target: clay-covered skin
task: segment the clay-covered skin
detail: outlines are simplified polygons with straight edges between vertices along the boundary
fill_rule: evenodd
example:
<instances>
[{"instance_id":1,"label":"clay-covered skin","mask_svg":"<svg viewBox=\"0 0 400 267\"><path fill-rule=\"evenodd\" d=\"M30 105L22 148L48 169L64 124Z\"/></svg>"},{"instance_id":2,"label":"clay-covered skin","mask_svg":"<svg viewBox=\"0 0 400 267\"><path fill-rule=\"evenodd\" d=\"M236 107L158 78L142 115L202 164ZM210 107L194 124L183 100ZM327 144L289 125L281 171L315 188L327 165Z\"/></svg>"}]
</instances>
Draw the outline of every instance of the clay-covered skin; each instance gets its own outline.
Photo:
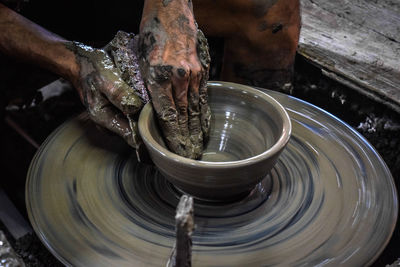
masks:
<instances>
[{"instance_id":1,"label":"clay-covered skin","mask_svg":"<svg viewBox=\"0 0 400 267\"><path fill-rule=\"evenodd\" d=\"M201 124L203 135L204 141L206 142L209 136L210 125L211 115L211 111L208 105L207 82L208 81L209 69L211 60L208 49L208 44L207 40L202 31L198 29L197 38L198 43L197 44L197 51L201 63L203 68L208 71L203 74L207 76L202 79L200 84L199 91L201 120Z\"/></svg>"},{"instance_id":2,"label":"clay-covered skin","mask_svg":"<svg viewBox=\"0 0 400 267\"><path fill-rule=\"evenodd\" d=\"M92 120L102 126L123 137L131 147L138 148L141 142L137 132L137 126L135 121L128 122L127 115L131 116L138 113L143 106L143 102L130 86L122 79L120 70L116 68L112 59L103 49L97 49L75 42L67 42L66 47L74 52L79 68L79 75L73 82L79 93L82 101L85 105Z\"/></svg>"},{"instance_id":3,"label":"clay-covered skin","mask_svg":"<svg viewBox=\"0 0 400 267\"><path fill-rule=\"evenodd\" d=\"M125 55L121 46L112 48L114 53L119 56L117 60L122 71L118 70L110 56L104 50L92 48L79 43L68 41L61 37L48 31L0 4L0 52L40 66L63 77L72 83L77 90L92 119L99 124L123 137L132 146L139 150L141 141L137 133L137 123L134 116L139 111L146 101L144 94L146 90L139 74L134 76L140 81L130 79L127 84L123 79L125 72L135 72L140 74L137 58ZM116 43L132 42L130 38L122 39L121 34L116 36ZM131 120L129 124L127 117ZM136 63L131 61L136 59Z\"/></svg>"},{"instance_id":4,"label":"clay-covered skin","mask_svg":"<svg viewBox=\"0 0 400 267\"><path fill-rule=\"evenodd\" d=\"M132 33L128 33L123 31L118 31L112 41L106 46L104 50L111 56L115 65L121 72L121 77L129 86L133 88L134 92L139 96L145 105L149 101L149 97L142 78L139 65L138 52L138 42L139 36Z\"/></svg>"},{"instance_id":5,"label":"clay-covered skin","mask_svg":"<svg viewBox=\"0 0 400 267\"><path fill-rule=\"evenodd\" d=\"M207 103L207 90L206 83L208 79L208 75L210 60L207 42L203 34L198 29L194 19L193 10L191 1L181 0L162 1L158 0L146 0L140 29L139 47L140 65L143 78L152 98L152 102L167 144L172 151L182 156L195 159L200 158L203 148L203 142L207 139L210 123L210 110Z\"/></svg>"}]
</instances>

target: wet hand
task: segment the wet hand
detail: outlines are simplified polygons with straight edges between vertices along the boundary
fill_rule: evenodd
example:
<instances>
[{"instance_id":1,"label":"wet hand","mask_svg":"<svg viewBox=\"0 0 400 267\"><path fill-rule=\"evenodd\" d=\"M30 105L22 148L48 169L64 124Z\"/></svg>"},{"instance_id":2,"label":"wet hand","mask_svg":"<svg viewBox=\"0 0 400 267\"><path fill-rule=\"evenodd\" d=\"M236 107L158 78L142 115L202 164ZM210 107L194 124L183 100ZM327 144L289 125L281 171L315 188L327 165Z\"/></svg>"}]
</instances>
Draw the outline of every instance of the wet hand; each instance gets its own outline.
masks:
<instances>
[{"instance_id":1,"label":"wet hand","mask_svg":"<svg viewBox=\"0 0 400 267\"><path fill-rule=\"evenodd\" d=\"M128 117L132 117L141 110L143 103L139 97L135 94L133 89L122 80L119 70L115 67L113 62L109 55L102 49L96 49L76 42L72 42L67 45L69 49L75 53L77 63L79 67L79 72L74 75L70 80L78 91L81 99L87 109L91 119L98 124L115 133L123 137L129 145L137 149L141 142L138 134L136 121L132 120L128 120Z\"/></svg>"},{"instance_id":2,"label":"wet hand","mask_svg":"<svg viewBox=\"0 0 400 267\"><path fill-rule=\"evenodd\" d=\"M203 142L208 136L210 121L210 110L207 103L207 84L210 60L207 42L202 32L198 29L194 19L191 2L177 0L173 1L146 1L141 24L139 43L139 49L140 65L143 78L152 99L153 106L155 110L168 147L174 152L182 156L196 159L200 157L203 149Z\"/></svg>"}]
</instances>

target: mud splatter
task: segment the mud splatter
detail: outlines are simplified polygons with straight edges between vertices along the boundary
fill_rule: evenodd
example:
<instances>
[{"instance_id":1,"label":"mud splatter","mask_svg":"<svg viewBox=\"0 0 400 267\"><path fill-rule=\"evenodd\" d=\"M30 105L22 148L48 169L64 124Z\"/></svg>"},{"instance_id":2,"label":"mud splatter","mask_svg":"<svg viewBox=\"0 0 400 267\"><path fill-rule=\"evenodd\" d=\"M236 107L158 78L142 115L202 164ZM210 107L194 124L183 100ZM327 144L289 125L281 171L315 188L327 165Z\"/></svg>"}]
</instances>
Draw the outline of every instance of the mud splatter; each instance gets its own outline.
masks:
<instances>
[{"instance_id":1,"label":"mud splatter","mask_svg":"<svg viewBox=\"0 0 400 267\"><path fill-rule=\"evenodd\" d=\"M276 23L278 24L274 24L272 29L272 33L275 34L283 29L283 25L280 23Z\"/></svg>"},{"instance_id":2,"label":"mud splatter","mask_svg":"<svg viewBox=\"0 0 400 267\"><path fill-rule=\"evenodd\" d=\"M208 69L210 65L211 61L211 58L209 53L208 44L207 40L203 32L199 29L198 28L197 37L197 53L203 68Z\"/></svg>"},{"instance_id":3,"label":"mud splatter","mask_svg":"<svg viewBox=\"0 0 400 267\"><path fill-rule=\"evenodd\" d=\"M149 72L154 81L158 83L162 83L170 80L173 74L172 72L173 66L169 65L159 65L155 66L151 66L149 70Z\"/></svg>"},{"instance_id":4,"label":"mud splatter","mask_svg":"<svg viewBox=\"0 0 400 267\"><path fill-rule=\"evenodd\" d=\"M113 60L115 65L121 72L121 77L128 85L132 87L134 91L142 100L144 104L149 102L149 97L142 78L140 71L138 53L138 36L131 33L127 33L122 31L118 31L113 40L108 44L105 50L110 54Z\"/></svg>"},{"instance_id":5,"label":"mud splatter","mask_svg":"<svg viewBox=\"0 0 400 267\"><path fill-rule=\"evenodd\" d=\"M156 40L152 32L145 32L144 34L143 32L141 39L140 37L139 49L140 57L142 58L147 57L150 52L154 49L154 45L156 42Z\"/></svg>"},{"instance_id":6,"label":"mud splatter","mask_svg":"<svg viewBox=\"0 0 400 267\"><path fill-rule=\"evenodd\" d=\"M187 72L182 68L178 68L177 72L179 76L183 78L183 76L184 78Z\"/></svg>"}]
</instances>

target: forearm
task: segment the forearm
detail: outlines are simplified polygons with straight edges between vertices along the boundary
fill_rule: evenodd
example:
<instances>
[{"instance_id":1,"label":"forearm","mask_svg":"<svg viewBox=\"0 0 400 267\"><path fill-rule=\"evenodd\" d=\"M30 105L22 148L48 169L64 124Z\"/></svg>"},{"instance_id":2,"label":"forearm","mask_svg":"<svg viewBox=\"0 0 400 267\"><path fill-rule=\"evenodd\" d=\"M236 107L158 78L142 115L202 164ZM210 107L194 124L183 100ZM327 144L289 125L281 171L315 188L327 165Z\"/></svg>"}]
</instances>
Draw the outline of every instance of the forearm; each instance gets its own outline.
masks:
<instances>
[{"instance_id":1,"label":"forearm","mask_svg":"<svg viewBox=\"0 0 400 267\"><path fill-rule=\"evenodd\" d=\"M150 60L154 61L157 57L160 62L167 58L172 59L174 58L176 62L169 62L170 64L179 63L185 55L189 55L193 57L197 56L196 52L197 28L195 22L191 1L185 0L145 0L140 28L141 42L140 41L141 53Z\"/></svg>"},{"instance_id":2,"label":"forearm","mask_svg":"<svg viewBox=\"0 0 400 267\"><path fill-rule=\"evenodd\" d=\"M145 0L144 3L143 14L145 15L151 13L151 11L155 11L157 13L162 10L169 10L179 8L177 9L182 9L183 5L185 5L185 7L191 7L191 1L185 0Z\"/></svg>"},{"instance_id":3,"label":"forearm","mask_svg":"<svg viewBox=\"0 0 400 267\"><path fill-rule=\"evenodd\" d=\"M76 75L79 69L73 52L66 48L67 41L23 17L1 4L0 5L0 52L10 56L19 58L22 60L38 65L55 73L69 80Z\"/></svg>"},{"instance_id":4,"label":"forearm","mask_svg":"<svg viewBox=\"0 0 400 267\"><path fill-rule=\"evenodd\" d=\"M162 22L171 22L176 21L176 17L184 16L190 20L194 20L192 1L188 0L145 0L144 5L141 25L140 26L142 30L146 23L156 18Z\"/></svg>"}]
</instances>

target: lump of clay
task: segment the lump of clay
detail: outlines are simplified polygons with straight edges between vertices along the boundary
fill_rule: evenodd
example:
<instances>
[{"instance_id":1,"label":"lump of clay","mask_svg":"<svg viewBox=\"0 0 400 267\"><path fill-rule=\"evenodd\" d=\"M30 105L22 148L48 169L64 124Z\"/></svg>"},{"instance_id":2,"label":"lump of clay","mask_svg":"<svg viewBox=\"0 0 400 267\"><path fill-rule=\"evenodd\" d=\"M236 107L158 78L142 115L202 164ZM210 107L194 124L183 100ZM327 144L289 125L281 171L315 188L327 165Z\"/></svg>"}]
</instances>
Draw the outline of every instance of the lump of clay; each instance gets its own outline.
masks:
<instances>
[{"instance_id":1,"label":"lump of clay","mask_svg":"<svg viewBox=\"0 0 400 267\"><path fill-rule=\"evenodd\" d=\"M134 89L135 93L140 97L144 104L149 102L149 97L140 73L139 62L137 57L138 53L138 36L136 36L132 33L127 33L119 30L113 39L105 48L105 49L110 55L113 60L115 65L121 72L121 76L124 81L130 86Z\"/></svg>"}]
</instances>

